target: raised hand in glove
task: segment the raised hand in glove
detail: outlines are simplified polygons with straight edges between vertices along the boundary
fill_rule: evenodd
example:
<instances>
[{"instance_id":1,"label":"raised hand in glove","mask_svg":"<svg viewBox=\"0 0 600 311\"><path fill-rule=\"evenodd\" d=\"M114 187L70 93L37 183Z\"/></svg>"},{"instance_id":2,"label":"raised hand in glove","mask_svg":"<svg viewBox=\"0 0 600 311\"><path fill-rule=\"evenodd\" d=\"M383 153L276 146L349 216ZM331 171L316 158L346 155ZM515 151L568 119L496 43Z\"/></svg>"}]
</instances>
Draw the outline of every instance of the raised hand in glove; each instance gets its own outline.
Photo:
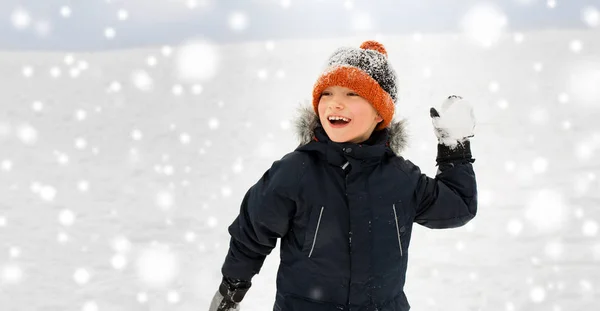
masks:
<instances>
[{"instance_id":1,"label":"raised hand in glove","mask_svg":"<svg viewBox=\"0 0 600 311\"><path fill-rule=\"evenodd\" d=\"M236 311L240 310L239 302L241 302L248 290L251 286L251 282L242 280L232 279L225 277L224 276L222 282L218 289L213 298L210 306L208 311Z\"/></svg>"},{"instance_id":2,"label":"raised hand in glove","mask_svg":"<svg viewBox=\"0 0 600 311\"><path fill-rule=\"evenodd\" d=\"M439 143L454 149L459 145L467 141L474 136L474 130L476 123L473 108L470 103L459 96L453 95L447 98L442 104L439 110L435 108L430 108L430 114L434 128L434 131Z\"/></svg>"}]
</instances>

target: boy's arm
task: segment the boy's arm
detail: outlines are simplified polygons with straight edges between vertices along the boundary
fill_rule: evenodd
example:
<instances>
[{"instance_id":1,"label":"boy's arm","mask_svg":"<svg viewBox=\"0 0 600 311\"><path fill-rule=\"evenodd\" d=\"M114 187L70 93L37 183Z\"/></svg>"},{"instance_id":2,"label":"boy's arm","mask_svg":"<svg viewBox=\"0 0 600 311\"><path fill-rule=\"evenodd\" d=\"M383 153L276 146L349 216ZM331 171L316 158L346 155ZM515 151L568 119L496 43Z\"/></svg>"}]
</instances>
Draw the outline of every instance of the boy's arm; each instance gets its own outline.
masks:
<instances>
[{"instance_id":1,"label":"boy's arm","mask_svg":"<svg viewBox=\"0 0 600 311\"><path fill-rule=\"evenodd\" d=\"M239 215L229 227L228 230L231 236L229 250L221 270L223 277L222 281L212 300L209 311L228 311L239 310L240 303L251 286L251 280L255 274L258 274L267 256L277 244L277 238L283 237L287 233L289 224L295 212L295 202L284 194L289 187L289 183L295 181L298 174L296 169L288 169L282 168L283 159L274 162L271 168L264 173L260 180L247 191L242 202Z\"/></svg>"},{"instance_id":2,"label":"boy's arm","mask_svg":"<svg viewBox=\"0 0 600 311\"><path fill-rule=\"evenodd\" d=\"M412 180L416 180L415 194L416 206L415 222L432 229L439 229L460 227L475 217L477 210L477 190L476 179L472 164L475 160L471 158L470 143L468 139L453 150L442 144L438 144L438 155L436 160L439 168L435 178L431 178L421 173L419 167L408 161L410 175Z\"/></svg>"},{"instance_id":3,"label":"boy's arm","mask_svg":"<svg viewBox=\"0 0 600 311\"><path fill-rule=\"evenodd\" d=\"M266 257L276 245L278 238L282 237L287 233L289 224L295 212L295 202L285 195L285 185L296 178L289 176L291 172L281 168L281 160L275 162L271 168L265 172L261 179L248 190L242 202L239 215L229 227L228 230L231 236L229 250L222 268L223 276L234 279L250 281L253 276L259 272Z\"/></svg>"}]
</instances>

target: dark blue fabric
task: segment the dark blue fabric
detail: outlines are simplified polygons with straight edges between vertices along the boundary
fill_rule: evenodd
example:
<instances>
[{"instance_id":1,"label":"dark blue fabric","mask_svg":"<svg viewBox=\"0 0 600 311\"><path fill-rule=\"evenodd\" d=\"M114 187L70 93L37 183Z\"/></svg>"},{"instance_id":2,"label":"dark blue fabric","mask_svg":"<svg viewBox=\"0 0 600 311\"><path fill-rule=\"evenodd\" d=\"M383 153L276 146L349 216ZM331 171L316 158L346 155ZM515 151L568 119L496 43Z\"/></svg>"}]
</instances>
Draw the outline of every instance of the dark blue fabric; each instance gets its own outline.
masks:
<instances>
[{"instance_id":1,"label":"dark blue fabric","mask_svg":"<svg viewBox=\"0 0 600 311\"><path fill-rule=\"evenodd\" d=\"M436 229L452 228L464 225L476 215L477 207L476 180L471 161L456 161L449 165L440 165L440 172L434 179L424 175L417 166L392 152L386 144L388 137L387 129L375 133L369 140L361 144L331 142L322 128L318 127L314 133L318 140L299 147L273 164L257 183L248 190L241 205L240 214L229 228L231 236L230 248L221 272L228 277L249 280L260 271L265 258L276 245L277 239L281 239L281 261L277 277L277 292L274 310L287 311L373 311L406 311L411 308L403 292L413 223ZM341 167L348 162L346 170Z\"/></svg>"}]
</instances>

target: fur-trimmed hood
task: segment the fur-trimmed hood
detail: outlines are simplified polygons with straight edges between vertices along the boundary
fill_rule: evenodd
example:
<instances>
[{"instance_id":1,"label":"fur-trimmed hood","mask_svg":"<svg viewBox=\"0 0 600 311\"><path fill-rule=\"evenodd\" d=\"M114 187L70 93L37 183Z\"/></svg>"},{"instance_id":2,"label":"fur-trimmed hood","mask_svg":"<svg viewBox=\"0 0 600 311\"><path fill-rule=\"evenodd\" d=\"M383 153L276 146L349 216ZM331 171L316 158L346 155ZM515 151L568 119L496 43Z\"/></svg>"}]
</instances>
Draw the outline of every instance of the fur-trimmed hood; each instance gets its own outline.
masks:
<instances>
[{"instance_id":1,"label":"fur-trimmed hood","mask_svg":"<svg viewBox=\"0 0 600 311\"><path fill-rule=\"evenodd\" d=\"M312 105L308 104L298 106L297 116L295 119L295 130L300 146L303 146L314 140L315 134L315 130L320 124L319 118L314 111ZM406 119L402 119L400 120L393 120L388 128L384 129L384 131L388 131L388 140L390 149L398 156L402 153L408 144L407 139L408 137L406 129Z\"/></svg>"}]
</instances>

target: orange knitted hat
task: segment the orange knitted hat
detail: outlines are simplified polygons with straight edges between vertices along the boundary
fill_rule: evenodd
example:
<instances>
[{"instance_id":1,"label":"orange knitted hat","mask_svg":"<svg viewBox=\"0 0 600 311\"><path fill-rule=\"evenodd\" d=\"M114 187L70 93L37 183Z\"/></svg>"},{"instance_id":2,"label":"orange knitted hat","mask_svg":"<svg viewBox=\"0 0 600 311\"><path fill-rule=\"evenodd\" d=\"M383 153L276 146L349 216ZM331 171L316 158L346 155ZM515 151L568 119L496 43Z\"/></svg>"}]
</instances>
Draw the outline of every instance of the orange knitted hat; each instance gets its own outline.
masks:
<instances>
[{"instance_id":1,"label":"orange knitted hat","mask_svg":"<svg viewBox=\"0 0 600 311\"><path fill-rule=\"evenodd\" d=\"M378 112L383 119L374 130L381 130L389 126L393 118L397 99L396 75L387 58L387 52L383 45L376 41L364 41L359 48L348 47L339 49L332 54L328 61L326 70L318 77L313 89L313 105L314 111L318 116L318 106L322 92L329 86L341 86L354 90L359 95L369 101Z\"/></svg>"}]
</instances>

